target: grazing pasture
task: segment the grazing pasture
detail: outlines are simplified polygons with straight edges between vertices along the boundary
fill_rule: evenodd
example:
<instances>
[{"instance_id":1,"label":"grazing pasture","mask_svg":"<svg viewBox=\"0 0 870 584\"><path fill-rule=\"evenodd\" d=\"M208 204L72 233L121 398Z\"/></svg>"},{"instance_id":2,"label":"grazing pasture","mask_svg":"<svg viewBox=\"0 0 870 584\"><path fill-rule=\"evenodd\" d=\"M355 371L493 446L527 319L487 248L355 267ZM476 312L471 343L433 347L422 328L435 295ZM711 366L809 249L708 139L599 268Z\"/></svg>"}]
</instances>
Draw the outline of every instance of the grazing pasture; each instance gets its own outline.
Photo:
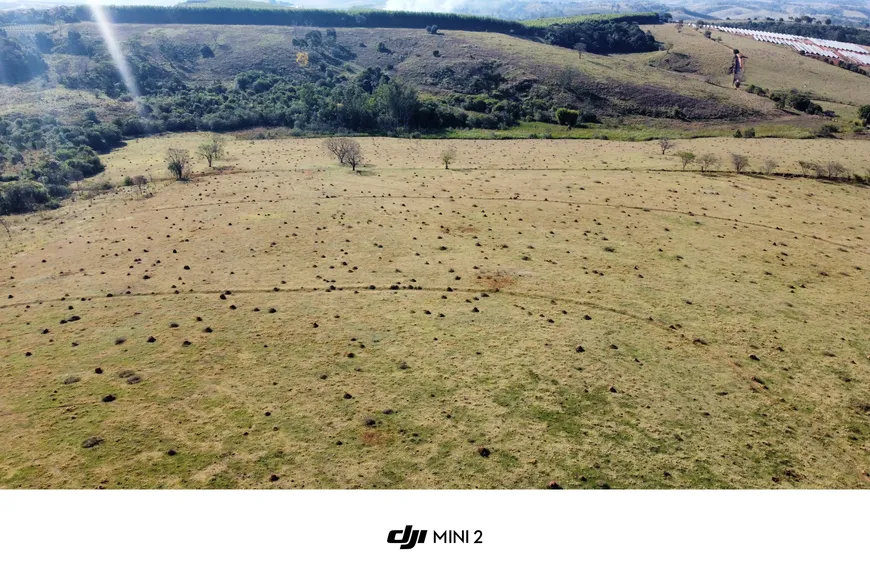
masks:
<instances>
[{"instance_id":1,"label":"grazing pasture","mask_svg":"<svg viewBox=\"0 0 870 584\"><path fill-rule=\"evenodd\" d=\"M552 481L565 488L866 488L870 483L870 280L870 190L860 185L793 176L733 174L729 153L746 155L753 170L776 158L778 173L799 174L801 160L838 161L854 173L868 173L869 142L712 139L677 141L665 156L657 144L598 141L460 141L359 139L366 162L358 174L336 164L318 140L231 140L212 172L198 159L189 182L169 182L164 159L168 147L195 150L205 135L189 134L137 140L105 157L106 172L95 179L120 184L124 176L146 176L148 188L120 187L93 198L80 197L55 211L8 218L0 242L0 487L131 488L544 488ZM720 156L720 172L682 171L678 151ZM457 154L446 171L440 154L452 145Z\"/></svg>"}]
</instances>

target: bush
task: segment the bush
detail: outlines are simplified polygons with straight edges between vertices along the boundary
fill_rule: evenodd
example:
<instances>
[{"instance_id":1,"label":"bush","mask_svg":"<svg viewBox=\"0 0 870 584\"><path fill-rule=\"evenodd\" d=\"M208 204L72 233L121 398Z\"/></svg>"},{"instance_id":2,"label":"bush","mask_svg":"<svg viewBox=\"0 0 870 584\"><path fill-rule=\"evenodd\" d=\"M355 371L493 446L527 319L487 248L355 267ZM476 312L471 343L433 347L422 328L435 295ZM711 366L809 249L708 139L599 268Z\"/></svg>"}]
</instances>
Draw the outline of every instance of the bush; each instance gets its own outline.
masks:
<instances>
[{"instance_id":1,"label":"bush","mask_svg":"<svg viewBox=\"0 0 870 584\"><path fill-rule=\"evenodd\" d=\"M746 129L743 133L743 137L748 139L755 138L756 136L756 131L754 127L751 127Z\"/></svg>"},{"instance_id":2,"label":"bush","mask_svg":"<svg viewBox=\"0 0 870 584\"><path fill-rule=\"evenodd\" d=\"M2 187L0 191L0 215L15 214L25 213L34 211L48 204L51 199L48 191L44 185L34 181L18 181Z\"/></svg>"},{"instance_id":3,"label":"bush","mask_svg":"<svg viewBox=\"0 0 870 584\"><path fill-rule=\"evenodd\" d=\"M575 126L580 116L580 111L564 108L558 108L556 111L556 119L560 125L568 126L569 128Z\"/></svg>"}]
</instances>

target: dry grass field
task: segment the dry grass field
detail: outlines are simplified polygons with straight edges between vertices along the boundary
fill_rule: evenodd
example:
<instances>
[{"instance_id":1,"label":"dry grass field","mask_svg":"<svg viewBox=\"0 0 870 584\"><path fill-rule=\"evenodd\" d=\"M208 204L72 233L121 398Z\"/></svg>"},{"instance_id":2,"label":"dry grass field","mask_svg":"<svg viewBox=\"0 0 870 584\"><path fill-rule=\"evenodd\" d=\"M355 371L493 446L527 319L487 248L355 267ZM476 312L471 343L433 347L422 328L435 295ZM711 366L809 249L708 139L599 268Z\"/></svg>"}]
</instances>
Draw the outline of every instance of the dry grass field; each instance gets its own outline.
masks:
<instances>
[{"instance_id":1,"label":"dry grass field","mask_svg":"<svg viewBox=\"0 0 870 584\"><path fill-rule=\"evenodd\" d=\"M126 187L52 211L9 219L10 236L0 231L0 486L11 488L544 488L551 480L566 488L865 488L870 486L870 308L868 297L870 189L803 178L682 172L675 156L661 156L655 144L584 141L452 141L460 156L448 172L437 160L443 141L360 139L368 163L359 174L335 165L316 140L231 141L220 171L207 173L200 163L190 183L167 182L162 158L168 146L194 148L201 134L142 139L105 157L108 180L141 173L155 179L148 198ZM798 171L797 160L839 160L856 172L868 164L869 142L711 139L679 143L677 149L777 158L783 171Z\"/></svg>"}]
</instances>

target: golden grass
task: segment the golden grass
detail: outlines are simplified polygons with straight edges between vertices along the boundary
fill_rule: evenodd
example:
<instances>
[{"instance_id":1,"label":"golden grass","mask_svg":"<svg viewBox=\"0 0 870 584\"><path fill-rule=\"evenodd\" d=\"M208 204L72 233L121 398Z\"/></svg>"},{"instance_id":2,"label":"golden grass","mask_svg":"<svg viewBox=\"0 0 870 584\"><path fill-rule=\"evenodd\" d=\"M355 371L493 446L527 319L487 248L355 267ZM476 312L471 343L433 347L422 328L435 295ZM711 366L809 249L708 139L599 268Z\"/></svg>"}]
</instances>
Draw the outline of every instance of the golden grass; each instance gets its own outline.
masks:
<instances>
[{"instance_id":1,"label":"golden grass","mask_svg":"<svg viewBox=\"0 0 870 584\"><path fill-rule=\"evenodd\" d=\"M187 183L157 183L154 197L142 200L128 188L44 214L11 218L12 237L0 246L0 419L0 485L7 487L287 488L541 488L553 479L566 487L867 487L869 312L866 304L869 200L864 188L802 179L671 172L679 165L651 144L567 141L449 142L460 154L451 172L439 167L440 141L361 140L369 164L357 175L335 165L315 140L231 141L226 161L236 172L204 176ZM867 158L868 142L708 139L678 144L697 151L775 154L787 170L799 159L840 156L852 166ZM162 172L160 161L167 146L194 147L201 135L142 139L106 157L108 177ZM132 385L118 374L126 368L142 378ZM81 442L94 435L105 441L87 450Z\"/></svg>"}]
</instances>

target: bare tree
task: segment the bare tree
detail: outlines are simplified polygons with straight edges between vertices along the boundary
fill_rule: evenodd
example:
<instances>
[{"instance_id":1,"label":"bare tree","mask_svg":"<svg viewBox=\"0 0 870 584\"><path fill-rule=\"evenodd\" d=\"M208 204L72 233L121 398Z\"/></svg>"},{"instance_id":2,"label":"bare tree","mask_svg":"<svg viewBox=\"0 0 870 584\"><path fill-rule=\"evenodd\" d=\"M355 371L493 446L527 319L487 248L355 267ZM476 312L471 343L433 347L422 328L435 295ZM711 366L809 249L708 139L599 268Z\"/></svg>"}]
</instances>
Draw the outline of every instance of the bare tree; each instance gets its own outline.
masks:
<instances>
[{"instance_id":1,"label":"bare tree","mask_svg":"<svg viewBox=\"0 0 870 584\"><path fill-rule=\"evenodd\" d=\"M762 171L766 174L770 175L777 169L779 165L777 161L772 159L766 159L762 166Z\"/></svg>"},{"instance_id":2,"label":"bare tree","mask_svg":"<svg viewBox=\"0 0 870 584\"><path fill-rule=\"evenodd\" d=\"M190 173L191 158L188 151L183 149L170 148L167 152L167 156L166 160L168 169L173 177L177 180L188 180Z\"/></svg>"},{"instance_id":3,"label":"bare tree","mask_svg":"<svg viewBox=\"0 0 870 584\"><path fill-rule=\"evenodd\" d=\"M829 161L825 166L825 173L827 177L832 178L840 178L848 175L848 169L838 162L834 161Z\"/></svg>"},{"instance_id":4,"label":"bare tree","mask_svg":"<svg viewBox=\"0 0 870 584\"><path fill-rule=\"evenodd\" d=\"M209 140L200 144L197 149L197 154L207 162L209 168L212 168L213 162L222 158L225 153L225 138L217 135L212 135Z\"/></svg>"},{"instance_id":5,"label":"bare tree","mask_svg":"<svg viewBox=\"0 0 870 584\"><path fill-rule=\"evenodd\" d=\"M749 159L744 155L734 153L730 153L732 166L737 173L740 173L749 168Z\"/></svg>"},{"instance_id":6,"label":"bare tree","mask_svg":"<svg viewBox=\"0 0 870 584\"><path fill-rule=\"evenodd\" d=\"M578 58L582 59L582 54L587 51L587 46L585 43L579 42L574 45L574 49L578 52Z\"/></svg>"},{"instance_id":7,"label":"bare tree","mask_svg":"<svg viewBox=\"0 0 870 584\"><path fill-rule=\"evenodd\" d=\"M682 30L684 25L683 25L682 21L676 23L675 27L678 33L681 33Z\"/></svg>"},{"instance_id":8,"label":"bare tree","mask_svg":"<svg viewBox=\"0 0 870 584\"><path fill-rule=\"evenodd\" d=\"M716 155L709 153L704 154L697 158L698 163L701 171L706 172L714 168L718 168L720 164L720 159Z\"/></svg>"},{"instance_id":9,"label":"bare tree","mask_svg":"<svg viewBox=\"0 0 870 584\"><path fill-rule=\"evenodd\" d=\"M803 175L806 176L810 171L814 170L814 163L802 160L797 163L800 165Z\"/></svg>"},{"instance_id":10,"label":"bare tree","mask_svg":"<svg viewBox=\"0 0 870 584\"><path fill-rule=\"evenodd\" d=\"M132 178L133 186L137 187L140 197L144 196L143 195L143 187L149 182L143 175L139 175Z\"/></svg>"},{"instance_id":11,"label":"bare tree","mask_svg":"<svg viewBox=\"0 0 870 584\"><path fill-rule=\"evenodd\" d=\"M682 169L685 170L687 166L693 162L696 158L695 154L689 151L682 151L677 153L677 155L680 159L682 163Z\"/></svg>"},{"instance_id":12,"label":"bare tree","mask_svg":"<svg viewBox=\"0 0 870 584\"><path fill-rule=\"evenodd\" d=\"M346 160L346 164L351 166L353 171L355 171L358 165L362 164L363 160L363 156L361 148L358 142L353 141L347 153Z\"/></svg>"},{"instance_id":13,"label":"bare tree","mask_svg":"<svg viewBox=\"0 0 870 584\"><path fill-rule=\"evenodd\" d=\"M662 155L665 155L667 151L675 147L669 139L665 137L666 138L662 138L657 142L662 151Z\"/></svg>"},{"instance_id":14,"label":"bare tree","mask_svg":"<svg viewBox=\"0 0 870 584\"><path fill-rule=\"evenodd\" d=\"M324 145L327 150L337 158L340 164L345 165L350 165L355 172L357 166L362 162L363 158L361 148L358 142L349 138L337 137L325 139Z\"/></svg>"},{"instance_id":15,"label":"bare tree","mask_svg":"<svg viewBox=\"0 0 870 584\"><path fill-rule=\"evenodd\" d=\"M0 218L0 225L5 228L6 232L10 239L12 237L10 228L9 228L8 224L5 219L1 215Z\"/></svg>"},{"instance_id":16,"label":"bare tree","mask_svg":"<svg viewBox=\"0 0 870 584\"><path fill-rule=\"evenodd\" d=\"M441 160L445 165L445 169L449 170L450 163L454 161L457 157L457 153L455 149L451 146L442 151L440 156Z\"/></svg>"}]
</instances>

